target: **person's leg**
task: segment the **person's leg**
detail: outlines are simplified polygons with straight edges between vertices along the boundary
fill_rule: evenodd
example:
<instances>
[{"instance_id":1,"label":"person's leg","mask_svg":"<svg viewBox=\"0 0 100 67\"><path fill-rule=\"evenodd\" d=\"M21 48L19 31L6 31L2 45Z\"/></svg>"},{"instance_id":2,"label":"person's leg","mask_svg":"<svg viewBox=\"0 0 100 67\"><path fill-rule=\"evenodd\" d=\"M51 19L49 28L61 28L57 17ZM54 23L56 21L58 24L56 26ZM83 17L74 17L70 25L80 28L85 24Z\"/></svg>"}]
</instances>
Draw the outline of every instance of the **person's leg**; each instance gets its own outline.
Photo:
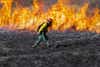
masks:
<instances>
[{"instance_id":1,"label":"person's leg","mask_svg":"<svg viewBox=\"0 0 100 67\"><path fill-rule=\"evenodd\" d=\"M45 33L43 33L43 41L45 41L47 46L48 48L49 46L48 38Z\"/></svg>"},{"instance_id":2,"label":"person's leg","mask_svg":"<svg viewBox=\"0 0 100 67\"><path fill-rule=\"evenodd\" d=\"M42 39L42 35L40 34L38 37L38 39L34 45L31 46L34 47L38 46Z\"/></svg>"}]
</instances>

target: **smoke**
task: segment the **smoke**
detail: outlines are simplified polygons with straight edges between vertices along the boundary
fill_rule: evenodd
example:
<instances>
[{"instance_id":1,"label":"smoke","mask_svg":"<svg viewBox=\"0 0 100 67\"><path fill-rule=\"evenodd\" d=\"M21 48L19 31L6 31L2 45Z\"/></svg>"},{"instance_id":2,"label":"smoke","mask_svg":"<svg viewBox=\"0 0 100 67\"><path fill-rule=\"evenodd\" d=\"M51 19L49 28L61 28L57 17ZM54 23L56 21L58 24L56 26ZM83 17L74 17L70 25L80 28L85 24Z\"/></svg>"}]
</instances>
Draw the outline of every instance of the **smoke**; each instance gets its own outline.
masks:
<instances>
[{"instance_id":1,"label":"smoke","mask_svg":"<svg viewBox=\"0 0 100 67\"><path fill-rule=\"evenodd\" d=\"M14 3L17 3L18 5L25 6L31 6L33 1L31 0L14 0Z\"/></svg>"},{"instance_id":2,"label":"smoke","mask_svg":"<svg viewBox=\"0 0 100 67\"><path fill-rule=\"evenodd\" d=\"M88 2L91 7L96 7L100 8L100 0L68 0L70 1L66 0L64 0L69 2L67 4L75 5L79 5L80 6L84 4L86 2ZM16 2L20 5L24 7L27 6L31 6L33 1L35 0L14 0L14 2ZM48 7L57 2L57 0L38 0L38 2L43 1L45 5L45 9L48 5Z\"/></svg>"}]
</instances>

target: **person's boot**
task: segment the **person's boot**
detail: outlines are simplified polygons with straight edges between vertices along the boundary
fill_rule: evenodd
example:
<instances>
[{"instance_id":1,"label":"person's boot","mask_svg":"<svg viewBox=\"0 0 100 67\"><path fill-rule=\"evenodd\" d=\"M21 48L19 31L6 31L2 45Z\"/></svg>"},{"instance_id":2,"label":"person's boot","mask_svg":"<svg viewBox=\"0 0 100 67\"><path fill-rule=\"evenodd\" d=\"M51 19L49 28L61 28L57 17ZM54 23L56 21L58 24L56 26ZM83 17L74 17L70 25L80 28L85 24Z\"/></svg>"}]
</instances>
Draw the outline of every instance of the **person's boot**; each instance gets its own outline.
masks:
<instances>
[{"instance_id":1,"label":"person's boot","mask_svg":"<svg viewBox=\"0 0 100 67\"><path fill-rule=\"evenodd\" d=\"M47 48L48 47L50 47L50 45L48 41L46 43Z\"/></svg>"},{"instance_id":2,"label":"person's boot","mask_svg":"<svg viewBox=\"0 0 100 67\"><path fill-rule=\"evenodd\" d=\"M36 43L33 45L32 46L33 48L37 47L38 44Z\"/></svg>"}]
</instances>

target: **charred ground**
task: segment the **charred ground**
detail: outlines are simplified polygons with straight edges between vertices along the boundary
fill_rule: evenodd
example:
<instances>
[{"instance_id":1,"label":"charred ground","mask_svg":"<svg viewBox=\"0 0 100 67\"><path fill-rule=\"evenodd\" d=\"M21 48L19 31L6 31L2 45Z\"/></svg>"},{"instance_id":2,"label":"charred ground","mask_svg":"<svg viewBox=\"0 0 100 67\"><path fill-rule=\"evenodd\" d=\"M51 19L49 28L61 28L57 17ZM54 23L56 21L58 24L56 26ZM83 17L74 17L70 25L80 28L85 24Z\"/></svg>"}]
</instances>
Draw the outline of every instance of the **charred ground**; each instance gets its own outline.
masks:
<instances>
[{"instance_id":1,"label":"charred ground","mask_svg":"<svg viewBox=\"0 0 100 67\"><path fill-rule=\"evenodd\" d=\"M78 32L72 31L58 32L52 31L47 34L49 37L49 41L52 46L49 48L48 48L41 46L46 44L42 43L41 43L40 47L34 48L30 47L33 45L37 38L37 34L33 32L23 31L22 32L16 31L11 31L1 30L0 35L0 67L100 67L99 60L100 62L100 34L98 34L90 32Z\"/></svg>"}]
</instances>

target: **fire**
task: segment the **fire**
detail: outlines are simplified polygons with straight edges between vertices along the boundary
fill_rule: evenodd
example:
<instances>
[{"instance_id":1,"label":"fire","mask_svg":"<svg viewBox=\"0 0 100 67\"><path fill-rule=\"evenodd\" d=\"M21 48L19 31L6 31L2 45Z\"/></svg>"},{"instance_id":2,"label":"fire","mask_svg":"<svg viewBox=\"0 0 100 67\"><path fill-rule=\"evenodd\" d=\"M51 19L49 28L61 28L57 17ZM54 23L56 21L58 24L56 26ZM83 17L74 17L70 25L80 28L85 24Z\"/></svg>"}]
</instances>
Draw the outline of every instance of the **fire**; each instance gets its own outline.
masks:
<instances>
[{"instance_id":1,"label":"fire","mask_svg":"<svg viewBox=\"0 0 100 67\"><path fill-rule=\"evenodd\" d=\"M34 0L33 3L33 4L32 8L26 7L17 6L19 5L16 2L16 7L12 7L13 1L14 0L0 0L0 2L2 5L2 7L0 9L0 28L7 28L13 30L19 29L20 30L24 30L22 29L29 30L36 31L36 30L40 24L44 22L48 17L51 17L53 19L53 23L51 28L49 29L53 30L62 31L73 28L77 31L83 31L88 30L86 31L91 31L95 32L100 33L100 10L99 8L95 8L93 11L93 12L89 10L89 5L90 4L86 3L82 6L80 7L73 5L66 5L63 3L67 3L67 4L71 1L69 0L58 0L56 4L53 5L45 11L44 9L45 7L43 2L41 1L40 3L38 0Z\"/></svg>"}]
</instances>

